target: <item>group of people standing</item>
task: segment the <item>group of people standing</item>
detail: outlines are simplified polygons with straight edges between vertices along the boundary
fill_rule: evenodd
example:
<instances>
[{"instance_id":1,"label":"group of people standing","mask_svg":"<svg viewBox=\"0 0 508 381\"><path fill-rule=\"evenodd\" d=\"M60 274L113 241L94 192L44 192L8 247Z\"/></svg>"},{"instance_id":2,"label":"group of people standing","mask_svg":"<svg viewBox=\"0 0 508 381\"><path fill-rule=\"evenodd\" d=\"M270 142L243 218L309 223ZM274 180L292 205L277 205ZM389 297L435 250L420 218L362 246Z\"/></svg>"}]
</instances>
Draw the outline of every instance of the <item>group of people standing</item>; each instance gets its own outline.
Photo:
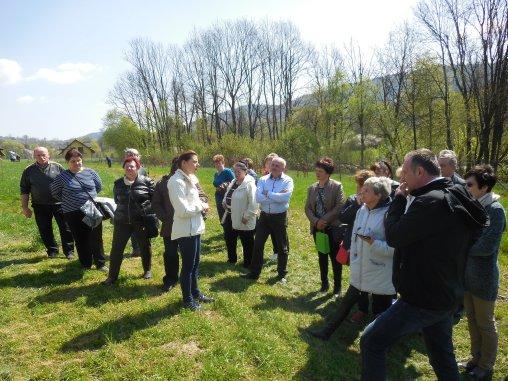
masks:
<instances>
[{"instance_id":1,"label":"group of people standing","mask_svg":"<svg viewBox=\"0 0 508 381\"><path fill-rule=\"evenodd\" d=\"M341 183L330 178L334 170L333 160L324 157L315 163L316 182L308 188L305 210L316 245L321 279L321 292L329 291L328 270L330 262L333 273L333 294L337 297L338 309L321 330L310 332L317 338L327 340L358 303L358 309L350 318L357 323L366 318L371 298L373 320L363 331L361 339L362 377L367 380L386 379L385 359L388 348L402 337L413 332L422 332L432 367L440 380L456 380L459 376L452 343L453 316L460 304L464 304L471 338L471 359L463 364L468 373L478 379L486 379L492 375L497 348L494 308L499 282L497 259L502 234L506 227L505 212L492 190L497 178L490 165L479 165L467 172L463 181L456 173L457 160L453 151L443 150L438 157L425 148L407 153L400 171L400 184L394 180L391 167L387 161L376 162L370 170L358 170L355 176L357 192L346 199ZM192 150L173 158L171 170L156 184L146 175L138 153L126 155L123 161L124 176L114 182L114 227L109 270L105 264L101 222L92 226L84 221L83 207L90 202L94 203L103 185L97 172L83 166L82 153L73 149L66 153L67 170L50 160L47 149L39 147L34 150L36 162L25 169L20 182L23 214L29 218L33 214L28 205L30 195L37 225L50 258L57 256L58 248L52 232L52 217L58 222L65 257L72 259L75 244L79 260L84 269L96 268L109 273L104 285L112 285L117 281L127 241L131 239L141 255L144 279L151 278L151 244L147 218L155 214L162 223L160 234L164 240L164 267L163 290L170 291L179 281L185 307L194 310L200 309L200 304L213 302L213 298L202 293L198 286L201 240L210 206L196 175L199 166L198 155ZM270 235L277 260L277 281L286 283L289 243L287 231L289 205L293 190L293 179L285 173L286 161L275 154L270 154L264 161L264 174L259 178L252 167L252 160L245 158L227 169L223 155L213 156L216 172L213 180L217 210L223 229L229 263L237 263L237 239L242 243L244 278L257 281L263 268L265 243ZM341 299L342 264L350 265L349 287ZM328 244L324 249L316 242L324 237ZM340 263L336 257L340 251L348 261ZM178 251L182 261L180 274Z\"/></svg>"}]
</instances>

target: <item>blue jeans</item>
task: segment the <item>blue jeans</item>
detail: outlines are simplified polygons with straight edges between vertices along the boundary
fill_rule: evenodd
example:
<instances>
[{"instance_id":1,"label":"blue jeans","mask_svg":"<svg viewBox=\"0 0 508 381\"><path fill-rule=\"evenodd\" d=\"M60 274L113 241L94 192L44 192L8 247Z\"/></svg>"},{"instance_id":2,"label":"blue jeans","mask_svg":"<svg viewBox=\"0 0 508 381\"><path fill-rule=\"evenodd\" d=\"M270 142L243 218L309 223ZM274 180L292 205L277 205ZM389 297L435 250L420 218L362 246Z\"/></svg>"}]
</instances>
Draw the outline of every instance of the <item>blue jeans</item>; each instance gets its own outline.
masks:
<instances>
[{"instance_id":1,"label":"blue jeans","mask_svg":"<svg viewBox=\"0 0 508 381\"><path fill-rule=\"evenodd\" d=\"M377 319L367 326L361 337L362 380L386 380L386 354L388 349L402 337L412 333L422 332L424 340L428 353L430 363L436 375L439 380L459 380L459 374L455 357L452 339L452 319L453 311L438 311L419 308L411 305L401 300L397 300L390 308L380 315Z\"/></svg>"},{"instance_id":2,"label":"blue jeans","mask_svg":"<svg viewBox=\"0 0 508 381\"><path fill-rule=\"evenodd\" d=\"M182 260L182 266L180 276L180 282L184 303L188 303L193 302L194 298L197 298L200 294L197 283L198 273L198 269L200 258L200 235L177 238L178 247L180 251Z\"/></svg>"}]
</instances>

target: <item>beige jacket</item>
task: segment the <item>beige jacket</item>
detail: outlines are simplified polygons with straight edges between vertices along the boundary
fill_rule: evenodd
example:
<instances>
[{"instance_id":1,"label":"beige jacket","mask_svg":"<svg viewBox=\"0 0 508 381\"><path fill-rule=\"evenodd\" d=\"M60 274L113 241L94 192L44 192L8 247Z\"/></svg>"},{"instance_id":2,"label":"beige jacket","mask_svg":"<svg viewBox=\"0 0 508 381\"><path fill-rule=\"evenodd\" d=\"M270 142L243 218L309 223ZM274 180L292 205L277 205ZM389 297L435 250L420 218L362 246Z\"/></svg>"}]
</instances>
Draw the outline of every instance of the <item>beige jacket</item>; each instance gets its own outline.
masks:
<instances>
[{"instance_id":1,"label":"beige jacket","mask_svg":"<svg viewBox=\"0 0 508 381\"><path fill-rule=\"evenodd\" d=\"M208 203L203 203L199 197L199 192L196 183L199 183L195 175L188 175L179 168L169 180L167 185L170 201L174 208L174 216L171 234L171 239L174 240L179 238L193 236L203 234L205 230L205 224L201 212L203 209L208 207Z\"/></svg>"},{"instance_id":2,"label":"beige jacket","mask_svg":"<svg viewBox=\"0 0 508 381\"><path fill-rule=\"evenodd\" d=\"M341 208L345 201L345 199L342 184L330 178L324 187L324 199L326 214L320 218L328 222L329 226L337 226L341 225L339 218L339 213ZM316 224L319 219L315 214L318 194L318 184L317 182L308 188L308 193L305 208L306 215L310 222L310 231L313 232Z\"/></svg>"},{"instance_id":3,"label":"beige jacket","mask_svg":"<svg viewBox=\"0 0 508 381\"><path fill-rule=\"evenodd\" d=\"M256 190L255 179L251 176L247 175L240 186L233 192L231 202L231 217L233 230L254 230L256 225L256 219L258 208L258 204L256 201ZM235 182L233 180L229 185L225 194L229 192ZM246 224L242 223L242 218L248 219ZM225 208L226 200L224 196L223 205ZM222 222L225 222L226 214L225 212Z\"/></svg>"}]
</instances>

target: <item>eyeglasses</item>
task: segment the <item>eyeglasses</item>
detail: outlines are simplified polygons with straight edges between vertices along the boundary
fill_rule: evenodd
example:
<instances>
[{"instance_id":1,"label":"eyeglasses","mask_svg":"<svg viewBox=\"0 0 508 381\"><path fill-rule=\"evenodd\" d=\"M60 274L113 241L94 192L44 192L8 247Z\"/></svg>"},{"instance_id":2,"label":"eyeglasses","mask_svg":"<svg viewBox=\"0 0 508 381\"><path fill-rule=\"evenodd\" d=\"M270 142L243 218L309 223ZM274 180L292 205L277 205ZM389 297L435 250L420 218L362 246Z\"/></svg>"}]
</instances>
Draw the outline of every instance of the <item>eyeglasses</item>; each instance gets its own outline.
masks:
<instances>
[{"instance_id":1,"label":"eyeglasses","mask_svg":"<svg viewBox=\"0 0 508 381\"><path fill-rule=\"evenodd\" d=\"M471 182L466 182L466 186L469 188L473 187L474 184Z\"/></svg>"}]
</instances>

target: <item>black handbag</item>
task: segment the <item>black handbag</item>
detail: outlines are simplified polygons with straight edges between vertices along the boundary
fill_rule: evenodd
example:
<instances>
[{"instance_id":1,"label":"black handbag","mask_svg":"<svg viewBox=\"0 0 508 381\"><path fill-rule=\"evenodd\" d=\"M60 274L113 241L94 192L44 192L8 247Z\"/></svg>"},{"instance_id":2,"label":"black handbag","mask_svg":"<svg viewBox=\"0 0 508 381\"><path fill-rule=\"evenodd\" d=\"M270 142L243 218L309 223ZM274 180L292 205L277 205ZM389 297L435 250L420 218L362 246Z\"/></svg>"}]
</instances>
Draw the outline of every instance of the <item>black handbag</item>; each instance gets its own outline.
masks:
<instances>
[{"instance_id":1,"label":"black handbag","mask_svg":"<svg viewBox=\"0 0 508 381\"><path fill-rule=\"evenodd\" d=\"M146 232L148 238L154 238L158 236L159 232L159 221L156 215L154 214L147 214L143 215L143 224L145 228Z\"/></svg>"},{"instance_id":2,"label":"black handbag","mask_svg":"<svg viewBox=\"0 0 508 381\"><path fill-rule=\"evenodd\" d=\"M159 220L156 215L152 210L150 201L146 199L141 205L143 225L145 227L146 233L148 238L156 238L159 234L159 228L160 224Z\"/></svg>"}]
</instances>

